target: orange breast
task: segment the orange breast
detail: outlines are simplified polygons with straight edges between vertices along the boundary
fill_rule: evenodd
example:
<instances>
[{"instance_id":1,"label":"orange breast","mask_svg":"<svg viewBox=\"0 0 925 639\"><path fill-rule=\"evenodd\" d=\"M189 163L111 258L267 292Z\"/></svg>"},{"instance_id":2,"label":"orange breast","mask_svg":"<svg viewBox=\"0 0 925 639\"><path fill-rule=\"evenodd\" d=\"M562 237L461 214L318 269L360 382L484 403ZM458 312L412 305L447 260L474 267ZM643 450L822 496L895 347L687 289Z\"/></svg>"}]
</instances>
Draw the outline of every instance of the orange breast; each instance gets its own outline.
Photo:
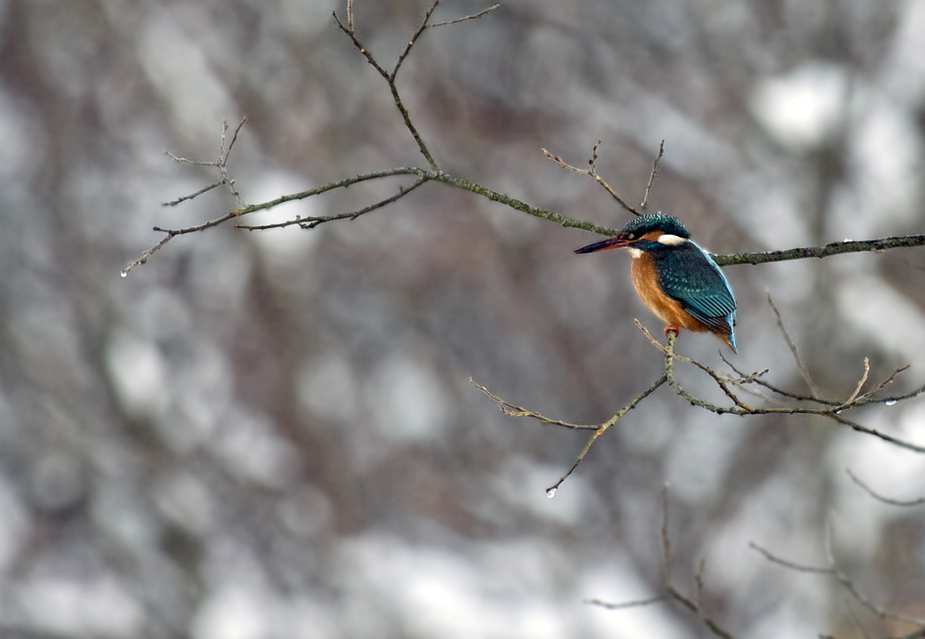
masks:
<instances>
[{"instance_id":1,"label":"orange breast","mask_svg":"<svg viewBox=\"0 0 925 639\"><path fill-rule=\"evenodd\" d=\"M695 332L713 332L708 327L682 309L680 303L661 292L657 283L658 279L654 258L648 253L642 253L641 257L633 257L631 268L632 280L637 293L644 303L661 319L669 326L675 326Z\"/></svg>"}]
</instances>

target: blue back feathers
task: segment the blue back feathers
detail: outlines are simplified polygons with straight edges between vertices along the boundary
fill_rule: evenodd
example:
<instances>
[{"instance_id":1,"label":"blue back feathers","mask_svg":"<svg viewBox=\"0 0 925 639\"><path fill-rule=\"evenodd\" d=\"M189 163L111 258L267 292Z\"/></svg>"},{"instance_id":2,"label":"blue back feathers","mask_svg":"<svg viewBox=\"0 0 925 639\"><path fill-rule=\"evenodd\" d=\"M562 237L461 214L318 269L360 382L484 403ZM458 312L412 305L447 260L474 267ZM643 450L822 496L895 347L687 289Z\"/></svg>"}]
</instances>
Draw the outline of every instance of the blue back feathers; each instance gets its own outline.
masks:
<instances>
[{"instance_id":1,"label":"blue back feathers","mask_svg":"<svg viewBox=\"0 0 925 639\"><path fill-rule=\"evenodd\" d=\"M681 245L648 251L655 260L659 277L659 285L665 294L681 303L683 308L703 323L724 333L730 332L735 320L736 302L730 286L720 269L708 254L694 242L689 241Z\"/></svg>"}]
</instances>

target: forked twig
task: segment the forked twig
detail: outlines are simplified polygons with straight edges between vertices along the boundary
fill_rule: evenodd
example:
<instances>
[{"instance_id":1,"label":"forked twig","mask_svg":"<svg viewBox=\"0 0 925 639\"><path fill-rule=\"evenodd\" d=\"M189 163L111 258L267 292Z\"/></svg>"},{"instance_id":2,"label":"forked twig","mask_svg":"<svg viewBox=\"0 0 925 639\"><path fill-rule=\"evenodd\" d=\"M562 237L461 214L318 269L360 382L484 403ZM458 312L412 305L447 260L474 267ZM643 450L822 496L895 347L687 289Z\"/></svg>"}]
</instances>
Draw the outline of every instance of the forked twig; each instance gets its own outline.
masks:
<instances>
[{"instance_id":1,"label":"forked twig","mask_svg":"<svg viewBox=\"0 0 925 639\"><path fill-rule=\"evenodd\" d=\"M218 169L220 177L217 181L193 193L162 204L172 207L194 198L220 186L226 186L234 198L239 208L245 205L237 189L235 180L231 178L227 168L227 164L232 150L240 132L247 121L247 117L243 117L234 130L230 143L226 146L228 127L227 121L223 122L222 131L220 139L218 159L212 161L194 160L176 155L167 150L165 154L176 162L194 166L211 167Z\"/></svg>"},{"instance_id":2,"label":"forked twig","mask_svg":"<svg viewBox=\"0 0 925 639\"><path fill-rule=\"evenodd\" d=\"M193 199L216 188L224 186L228 189L239 208L245 205L236 187L235 180L230 176L227 166L231 152L247 119L243 117L235 128L230 141L226 147L227 134L229 129L227 121L223 122L218 158L212 161L194 160L176 155L168 151L164 153L176 162L196 166L215 168L219 171L219 179L209 185L189 194L162 204L172 207ZM119 274L124 279L134 267L147 263L148 259L167 244L171 239L177 235L203 230L227 221L233 218L234 214L228 214L216 220L192 227L187 230L168 230L154 227L154 231L166 233L164 237L155 245L143 251L140 257L128 263Z\"/></svg>"},{"instance_id":3,"label":"forked twig","mask_svg":"<svg viewBox=\"0 0 925 639\"><path fill-rule=\"evenodd\" d=\"M865 383L867 382L870 370L869 358L865 357L864 360L864 372L854 391L844 403L846 405L852 404L858 397Z\"/></svg>"},{"instance_id":4,"label":"forked twig","mask_svg":"<svg viewBox=\"0 0 925 639\"><path fill-rule=\"evenodd\" d=\"M669 506L668 501L669 485L667 481L663 486L661 496L661 522L659 531L662 554L662 576L665 594L661 596L619 603L610 603L595 599L586 602L613 610L618 610L649 605L666 601L674 600L698 616L702 623L715 635L724 639L735 639L732 635L707 615L702 606L702 598L704 587L703 575L705 570L705 561L700 561L694 580L695 595L693 599L681 593L673 583L671 571L671 544L669 532Z\"/></svg>"},{"instance_id":5,"label":"forked twig","mask_svg":"<svg viewBox=\"0 0 925 639\"><path fill-rule=\"evenodd\" d=\"M861 593L849 576L839 568L833 554L831 535L831 526L827 523L825 537L825 546L828 563L827 567L808 566L784 559L753 542L749 542L749 546L764 556L768 560L781 566L795 571L833 577L844 587L854 600L882 619L889 619L917 626L921 629L925 629L925 619L887 610L871 601Z\"/></svg>"},{"instance_id":6,"label":"forked twig","mask_svg":"<svg viewBox=\"0 0 925 639\"><path fill-rule=\"evenodd\" d=\"M860 395L855 401L856 404L863 404L871 401L891 405L897 400L894 398L880 398L875 400L871 397L894 382L897 375L911 368L911 364L906 364L893 372L889 377L869 391Z\"/></svg>"},{"instance_id":7,"label":"forked twig","mask_svg":"<svg viewBox=\"0 0 925 639\"><path fill-rule=\"evenodd\" d=\"M399 111L405 126L415 141L419 150L431 168L437 171L438 165L411 119L410 115L406 108L396 85L396 78L399 70L415 44L426 28L433 13L439 5L440 0L435 0L426 12L421 24L408 41L405 47L399 55L392 70L388 71L378 62L374 56L360 40L357 35L355 26L351 21L352 16L349 12L347 26L341 21L336 12L332 13L334 20L342 32L349 37L354 46L357 50L387 83L390 89L394 103Z\"/></svg>"},{"instance_id":8,"label":"forked twig","mask_svg":"<svg viewBox=\"0 0 925 639\"><path fill-rule=\"evenodd\" d=\"M393 195L353 211L333 214L324 216L311 216L305 217L297 216L292 219L279 222L260 225L250 225L238 224L234 227L252 231L282 228L297 225L304 229L312 229L324 223L345 219L354 220L365 214L381 208L397 201L428 181L428 179L422 177L407 185L403 186Z\"/></svg>"},{"instance_id":9,"label":"forked twig","mask_svg":"<svg viewBox=\"0 0 925 639\"><path fill-rule=\"evenodd\" d=\"M642 215L646 208L654 182L658 175L661 161L664 154L664 140L660 141L659 149L652 166L642 201L638 209L632 206L609 185L598 173L596 167L596 162L598 158L598 151L603 141L598 140L592 149L592 158L588 161L589 169L582 169L567 163L564 159L543 147L542 151L545 156L559 164L564 169L583 175L587 175L593 178L603 188L627 211L637 216Z\"/></svg>"},{"instance_id":10,"label":"forked twig","mask_svg":"<svg viewBox=\"0 0 925 639\"><path fill-rule=\"evenodd\" d=\"M753 383L763 387L775 394L779 395L783 398L801 402L813 402L836 407L842 403L840 402L816 398L810 396L790 392L773 385L761 377L770 370L765 368L760 374L746 374L741 371L721 352L720 357L723 362L741 378L733 381L737 386L741 383ZM769 401L777 401L760 394L755 395ZM742 388L748 392L754 392L749 390Z\"/></svg>"},{"instance_id":11,"label":"forked twig","mask_svg":"<svg viewBox=\"0 0 925 639\"><path fill-rule=\"evenodd\" d=\"M432 170L439 170L439 166L413 122L400 94L396 82L397 75L414 46L428 27L446 26L480 18L496 10L500 5L495 5L479 12L459 18L431 24L430 21L441 0L433 0L418 28L414 32L397 58L391 71L387 71L377 60L372 53L361 41L357 35L352 14L352 4L348 4L347 24L342 23L335 11L333 14L334 20L343 33L348 36L357 50L388 84L394 103L399 111L405 126L415 141L419 150Z\"/></svg>"},{"instance_id":12,"label":"forked twig","mask_svg":"<svg viewBox=\"0 0 925 639\"><path fill-rule=\"evenodd\" d=\"M578 467L582 463L592 446L606 431L611 426L667 381L667 376L663 375L652 384L651 386L635 397L625 406L593 433L582 450L577 457L575 461L565 474L561 476L557 482L547 489L547 496L553 496L560 486Z\"/></svg>"},{"instance_id":13,"label":"forked twig","mask_svg":"<svg viewBox=\"0 0 925 639\"><path fill-rule=\"evenodd\" d=\"M728 386L725 379L703 364L697 361L674 352L674 344L677 337L676 333L670 332L668 336L668 346L663 346L638 319L634 319L635 326L640 329L650 342L668 358L666 362L666 371L669 375L669 383L683 396L691 401L696 399L688 393L674 380L672 360L676 359L695 366L711 377L717 385L732 402L736 406L749 413L754 409L742 403L740 399L734 394Z\"/></svg>"},{"instance_id":14,"label":"forked twig","mask_svg":"<svg viewBox=\"0 0 925 639\"><path fill-rule=\"evenodd\" d=\"M564 169L583 175L587 175L591 177L613 197L624 209L637 216L641 215L641 212L631 205L610 186L596 171L597 152L602 142L599 139L592 149L592 156L588 163L589 169L581 169L568 163L560 157L543 148L542 151L546 157L556 162Z\"/></svg>"},{"instance_id":15,"label":"forked twig","mask_svg":"<svg viewBox=\"0 0 925 639\"><path fill-rule=\"evenodd\" d=\"M547 496L553 497L560 486L578 467L583 461L593 445L606 431L653 392L667 381L667 377L663 375L648 388L635 397L608 420L598 425L580 425L549 418L539 413L513 404L499 397L469 377L469 383L495 401L504 414L516 417L525 417L534 419L547 424L556 425L577 430L593 430L593 433L569 470L554 484L547 489Z\"/></svg>"}]
</instances>

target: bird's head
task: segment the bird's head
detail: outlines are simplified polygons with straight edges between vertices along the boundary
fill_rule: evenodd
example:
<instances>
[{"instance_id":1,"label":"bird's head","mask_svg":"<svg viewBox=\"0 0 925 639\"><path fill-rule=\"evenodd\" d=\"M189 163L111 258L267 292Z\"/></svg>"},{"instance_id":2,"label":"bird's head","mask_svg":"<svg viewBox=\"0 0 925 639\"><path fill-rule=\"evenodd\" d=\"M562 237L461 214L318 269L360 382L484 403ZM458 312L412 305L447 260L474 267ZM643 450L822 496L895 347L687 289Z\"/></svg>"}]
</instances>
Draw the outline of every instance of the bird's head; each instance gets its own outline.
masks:
<instances>
[{"instance_id":1,"label":"bird's head","mask_svg":"<svg viewBox=\"0 0 925 639\"><path fill-rule=\"evenodd\" d=\"M590 253L608 249L627 248L645 251L680 245L688 241L690 237L690 233L679 220L663 213L658 213L639 216L633 219L616 235L607 239L579 248L574 252L581 254Z\"/></svg>"}]
</instances>

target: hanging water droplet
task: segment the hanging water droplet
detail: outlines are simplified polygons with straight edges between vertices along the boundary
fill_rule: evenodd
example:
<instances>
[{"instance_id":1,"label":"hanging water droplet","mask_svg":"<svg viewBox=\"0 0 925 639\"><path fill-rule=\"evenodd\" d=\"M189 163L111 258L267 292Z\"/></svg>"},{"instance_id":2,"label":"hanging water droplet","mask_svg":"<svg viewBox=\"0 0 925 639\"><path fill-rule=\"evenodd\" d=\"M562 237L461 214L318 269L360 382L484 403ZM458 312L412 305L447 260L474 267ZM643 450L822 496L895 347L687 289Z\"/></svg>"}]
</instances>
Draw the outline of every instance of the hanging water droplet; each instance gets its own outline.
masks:
<instances>
[{"instance_id":1,"label":"hanging water droplet","mask_svg":"<svg viewBox=\"0 0 925 639\"><path fill-rule=\"evenodd\" d=\"M557 491L557 487L555 486L548 489L547 488L546 494L547 498L552 499L555 495Z\"/></svg>"},{"instance_id":2,"label":"hanging water droplet","mask_svg":"<svg viewBox=\"0 0 925 639\"><path fill-rule=\"evenodd\" d=\"M897 402L897 400L888 400L883 403L887 406L892 406L896 404Z\"/></svg>"},{"instance_id":3,"label":"hanging water droplet","mask_svg":"<svg viewBox=\"0 0 925 639\"><path fill-rule=\"evenodd\" d=\"M120 277L122 278L126 278L128 274L128 272L127 270L123 270L122 272L121 270Z\"/></svg>"}]
</instances>

